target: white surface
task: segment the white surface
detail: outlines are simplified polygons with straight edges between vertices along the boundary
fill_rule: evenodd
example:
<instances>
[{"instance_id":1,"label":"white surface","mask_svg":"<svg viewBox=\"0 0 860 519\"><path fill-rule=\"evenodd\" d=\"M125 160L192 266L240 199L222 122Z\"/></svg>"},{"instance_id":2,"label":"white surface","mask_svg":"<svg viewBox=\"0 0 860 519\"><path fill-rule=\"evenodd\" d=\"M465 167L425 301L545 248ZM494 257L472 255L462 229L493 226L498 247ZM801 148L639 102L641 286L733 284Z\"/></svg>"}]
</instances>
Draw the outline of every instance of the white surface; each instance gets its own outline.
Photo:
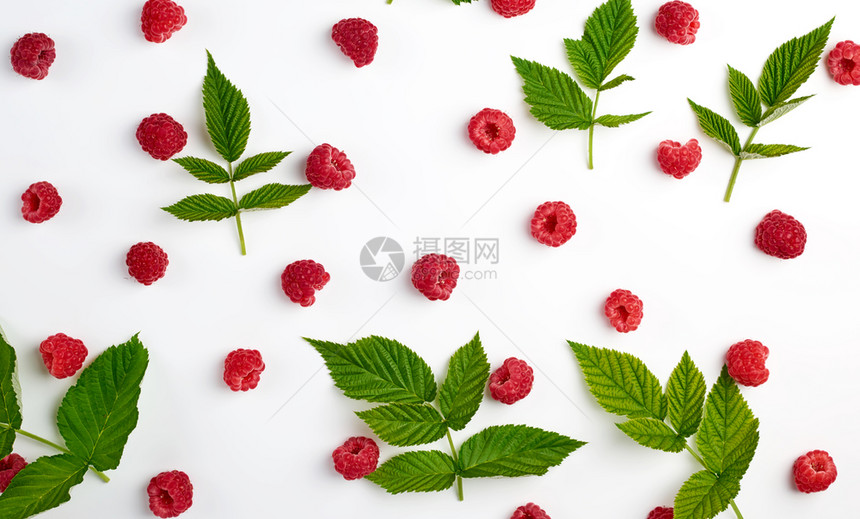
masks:
<instances>
[{"instance_id":1,"label":"white surface","mask_svg":"<svg viewBox=\"0 0 860 519\"><path fill-rule=\"evenodd\" d=\"M598 113L655 112L628 127L596 130L595 171L585 170L586 132L552 132L529 115L509 54L568 70L561 39L578 38L597 1L541 0L531 13L509 21L493 13L487 0L457 7L444 0L244 1L184 0L189 23L164 44L149 44L138 30L141 1L51 1L8 4L0 23L2 49L28 31L47 32L57 43L57 59L44 82L23 79L6 64L0 76L3 165L0 273L0 324L19 353L26 429L57 439L54 412L70 381L50 378L36 353L40 340L61 331L82 339L93 355L139 331L152 356L140 402L140 421L108 486L88 475L66 504L42 517L148 518L145 485L160 470L184 469L194 482L194 505L183 518L231 518L296 516L401 518L476 517L506 519L518 505L534 500L555 518L643 518L653 506L670 505L679 486L697 467L691 458L641 448L621 434L588 393L565 339L625 350L640 356L664 382L686 348L712 384L729 344L749 337L771 348L769 382L742 392L761 421L761 442L737 501L746 518L854 517L860 475L856 304L860 258L856 122L860 114L860 88L838 86L821 66L797 94L819 94L804 106L760 132L757 141L813 146L797 156L744 163L732 203L721 202L733 161L698 129L686 96L729 117L726 62L757 79L765 59L776 46L837 16L827 51L838 41L860 37L860 3L849 1L783 2L745 1L697 2L703 24L694 46L671 46L650 28L660 1L634 1L641 28L636 48L617 70L638 79L602 96ZM542 478L465 480L465 503L457 502L454 492L389 496L368 481L346 482L331 469L330 452L349 436L371 433L351 411L366 408L337 391L304 336L339 341L375 334L399 339L427 359L441 381L449 356L478 329L494 369L508 356L526 357L538 370L533 394L511 408L488 399L457 443L489 424L528 423L590 442ZM244 217L249 256L240 257L233 222L183 223L158 209L194 192L226 192L197 181L175 164L153 160L139 148L133 134L142 117L163 110L179 120L190 134L184 154L217 158L205 132L200 92L206 49L250 101L253 126L247 154L283 149L295 152L276 170L238 184L240 193L267 182L304 183L304 159L316 143L328 142L346 151L359 172L353 187L341 193L315 190L288 208ZM497 280L462 280L448 302L429 302L411 287L407 274L387 283L373 282L360 271L358 256L365 241L390 235L406 247L408 269L415 237L500 238ZM806 253L786 262L764 255L752 245L753 228L774 207L799 218L810 234ZM366 17L380 28L380 48L373 64L357 70L329 40L330 26L342 17ZM485 106L505 110L518 129L512 148L494 157L476 151L465 135L467 119ZM535 243L526 227L534 207L547 200L565 200L577 214L577 235L556 250ZM305 257L322 262L333 277L310 309L286 300L278 284L284 265ZM795 457L811 449L827 449L836 461L840 477L826 493L806 496L792 489L790 470ZM234 394L220 381L223 357L237 347L260 349L268 366L256 391ZM660 172L653 155L660 140L699 138L705 157L698 170L680 182ZM127 276L123 258L131 243L152 240L171 256L167 276L148 288ZM20 219L20 193L39 179L54 182L65 201L58 217L37 227ZM602 317L602 301L615 288L628 288L644 299L645 319L637 332L620 335ZM30 459L50 452L23 437L15 448ZM382 461L404 450L382 445Z\"/></svg>"}]
</instances>

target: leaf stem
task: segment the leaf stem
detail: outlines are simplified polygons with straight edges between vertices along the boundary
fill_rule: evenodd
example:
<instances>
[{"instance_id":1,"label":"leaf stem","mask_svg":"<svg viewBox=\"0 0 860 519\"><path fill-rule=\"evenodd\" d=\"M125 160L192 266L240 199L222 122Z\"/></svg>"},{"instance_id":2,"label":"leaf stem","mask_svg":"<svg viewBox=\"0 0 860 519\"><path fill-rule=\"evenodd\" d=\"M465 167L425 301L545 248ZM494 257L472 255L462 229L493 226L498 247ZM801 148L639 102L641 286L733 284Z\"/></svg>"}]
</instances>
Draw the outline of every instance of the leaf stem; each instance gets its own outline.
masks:
<instances>
[{"instance_id":1,"label":"leaf stem","mask_svg":"<svg viewBox=\"0 0 860 519\"><path fill-rule=\"evenodd\" d=\"M730 179L725 195L724 200L726 202L730 202L731 197L734 186L735 185L740 167L744 159L737 155L735 163ZM758 127L754 127L742 149L742 151L747 151L759 129Z\"/></svg>"},{"instance_id":2,"label":"leaf stem","mask_svg":"<svg viewBox=\"0 0 860 519\"><path fill-rule=\"evenodd\" d=\"M246 255L246 249L240 214L238 201L236 193L235 186L233 179L233 168L232 163L228 163L228 170L230 178L230 184L233 201L237 209L236 217L235 216L242 255Z\"/></svg>"},{"instance_id":3,"label":"leaf stem","mask_svg":"<svg viewBox=\"0 0 860 519\"><path fill-rule=\"evenodd\" d=\"M446 433L449 444L451 451L455 464L459 464L458 456L450 433L450 429L446 427ZM458 498L459 502L464 500L462 481L461 475L460 477L459 473L456 477Z\"/></svg>"},{"instance_id":4,"label":"leaf stem","mask_svg":"<svg viewBox=\"0 0 860 519\"><path fill-rule=\"evenodd\" d=\"M4 428L11 429L16 433L34 440L54 448L59 451L68 454L74 454L66 448L37 435L24 430L12 428L5 424L0 424ZM90 465L89 469L96 475L106 483L110 481L110 478L102 472Z\"/></svg>"},{"instance_id":5,"label":"leaf stem","mask_svg":"<svg viewBox=\"0 0 860 519\"><path fill-rule=\"evenodd\" d=\"M704 462L702 458L694 451L690 448L689 444L685 444L685 448L701 465L707 469L707 467ZM736 515L738 519L744 519L741 513L733 499L729 499L729 503Z\"/></svg>"},{"instance_id":6,"label":"leaf stem","mask_svg":"<svg viewBox=\"0 0 860 519\"><path fill-rule=\"evenodd\" d=\"M592 121L589 127L588 148L588 169L593 169L593 145L594 121L596 117L597 108L598 100L599 102L600 91L598 90L595 95L595 99L593 104L593 108L591 116Z\"/></svg>"}]
</instances>

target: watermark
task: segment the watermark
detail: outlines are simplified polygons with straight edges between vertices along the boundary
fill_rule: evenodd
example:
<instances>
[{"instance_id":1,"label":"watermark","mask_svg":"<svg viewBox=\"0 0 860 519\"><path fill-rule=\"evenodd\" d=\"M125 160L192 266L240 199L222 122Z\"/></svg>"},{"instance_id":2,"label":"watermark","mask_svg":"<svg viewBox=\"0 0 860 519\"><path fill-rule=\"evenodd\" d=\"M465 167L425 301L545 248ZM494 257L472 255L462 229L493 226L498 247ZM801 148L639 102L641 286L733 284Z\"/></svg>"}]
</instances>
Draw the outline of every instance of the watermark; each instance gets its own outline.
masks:
<instances>
[{"instance_id":1,"label":"watermark","mask_svg":"<svg viewBox=\"0 0 860 519\"><path fill-rule=\"evenodd\" d=\"M427 254L443 254L452 258L457 262L461 269L460 278L466 280L493 280L498 279L498 271L493 267L499 263L500 255L500 244L498 238L450 237L425 237L419 236L413 241L415 260Z\"/></svg>"},{"instance_id":2,"label":"watermark","mask_svg":"<svg viewBox=\"0 0 860 519\"><path fill-rule=\"evenodd\" d=\"M398 242L391 238L382 236L371 239L363 246L360 255L360 264L364 273L373 280L383 282L395 279L405 267L405 252Z\"/></svg>"}]
</instances>

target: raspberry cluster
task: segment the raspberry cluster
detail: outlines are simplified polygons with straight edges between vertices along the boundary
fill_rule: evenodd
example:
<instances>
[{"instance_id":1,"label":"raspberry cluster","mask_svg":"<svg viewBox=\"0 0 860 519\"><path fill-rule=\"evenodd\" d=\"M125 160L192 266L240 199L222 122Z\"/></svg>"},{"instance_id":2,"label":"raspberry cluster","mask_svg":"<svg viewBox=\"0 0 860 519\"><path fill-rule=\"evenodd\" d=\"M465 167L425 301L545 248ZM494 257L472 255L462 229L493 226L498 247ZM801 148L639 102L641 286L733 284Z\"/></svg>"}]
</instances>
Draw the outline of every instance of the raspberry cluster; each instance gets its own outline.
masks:
<instances>
[{"instance_id":1,"label":"raspberry cluster","mask_svg":"<svg viewBox=\"0 0 860 519\"><path fill-rule=\"evenodd\" d=\"M530 392L532 388L534 380L533 370L525 361L512 357L505 360L502 366L492 373L489 379L489 388L492 398L502 403L510 405L526 397Z\"/></svg>"},{"instance_id":2,"label":"raspberry cluster","mask_svg":"<svg viewBox=\"0 0 860 519\"><path fill-rule=\"evenodd\" d=\"M147 493L149 497L149 506L154 515L161 518L169 518L176 517L189 509L192 505L193 487L187 474L181 471L174 470L162 472L152 478L147 488Z\"/></svg>"},{"instance_id":3,"label":"raspberry cluster","mask_svg":"<svg viewBox=\"0 0 860 519\"><path fill-rule=\"evenodd\" d=\"M683 147L680 142L669 140L665 140L660 143L658 147L657 154L658 162L663 172L678 179L684 178L697 168L701 161L702 157L702 151L696 139L690 139Z\"/></svg>"},{"instance_id":4,"label":"raspberry cluster","mask_svg":"<svg viewBox=\"0 0 860 519\"><path fill-rule=\"evenodd\" d=\"M305 173L308 180L315 187L323 189L333 189L338 191L349 187L356 174L354 167L344 152L328 144L323 144L314 148L307 160Z\"/></svg>"},{"instance_id":5,"label":"raspberry cluster","mask_svg":"<svg viewBox=\"0 0 860 519\"><path fill-rule=\"evenodd\" d=\"M183 149L187 141L187 134L181 124L165 113L157 113L143 119L137 128L136 137L142 149L156 159L167 160Z\"/></svg>"},{"instance_id":6,"label":"raspberry cluster","mask_svg":"<svg viewBox=\"0 0 860 519\"><path fill-rule=\"evenodd\" d=\"M46 367L53 377L60 379L72 376L80 370L88 354L88 350L82 341L62 333L58 333L49 337L40 343L39 351Z\"/></svg>"},{"instance_id":7,"label":"raspberry cluster","mask_svg":"<svg viewBox=\"0 0 860 519\"><path fill-rule=\"evenodd\" d=\"M726 355L726 362L729 375L739 384L752 387L759 386L768 380L769 371L765 366L765 362L769 354L769 349L760 342L748 339L737 343L731 346Z\"/></svg>"},{"instance_id":8,"label":"raspberry cluster","mask_svg":"<svg viewBox=\"0 0 860 519\"><path fill-rule=\"evenodd\" d=\"M805 248L807 236L804 226L797 220L789 215L777 210L773 210L765 216L755 229L755 236L754 243L760 250L769 255L783 259L790 259L801 255Z\"/></svg>"},{"instance_id":9,"label":"raspberry cluster","mask_svg":"<svg viewBox=\"0 0 860 519\"><path fill-rule=\"evenodd\" d=\"M695 42L695 36L700 26L698 11L691 4L678 0L674 0L664 4L659 8L657 16L655 20L655 26L657 33L665 38L672 43L687 45Z\"/></svg>"},{"instance_id":10,"label":"raspberry cluster","mask_svg":"<svg viewBox=\"0 0 860 519\"><path fill-rule=\"evenodd\" d=\"M132 246L129 250L126 257L126 263L129 274L139 282L148 286L164 276L169 262L168 257L164 250L153 242L141 242Z\"/></svg>"},{"instance_id":11,"label":"raspberry cluster","mask_svg":"<svg viewBox=\"0 0 860 519\"><path fill-rule=\"evenodd\" d=\"M49 69L56 57L55 44L53 40L44 33L29 33L18 39L11 49L11 63L15 72L25 77L37 80L43 79L47 76Z\"/></svg>"},{"instance_id":12,"label":"raspberry cluster","mask_svg":"<svg viewBox=\"0 0 860 519\"><path fill-rule=\"evenodd\" d=\"M377 445L372 439L365 437L351 437L333 451L332 456L335 470L347 480L353 480L362 478L376 470L380 453Z\"/></svg>"},{"instance_id":13,"label":"raspberry cluster","mask_svg":"<svg viewBox=\"0 0 860 519\"><path fill-rule=\"evenodd\" d=\"M330 274L326 272L322 265L312 260L300 260L287 265L281 276L281 286L284 292L292 302L297 303L304 307L311 306L315 301L315 292L322 289L330 279Z\"/></svg>"},{"instance_id":14,"label":"raspberry cluster","mask_svg":"<svg viewBox=\"0 0 860 519\"><path fill-rule=\"evenodd\" d=\"M618 289L610 294L605 303L604 312L610 323L618 331L624 333L636 330L641 322L643 315L643 303L638 297L628 290Z\"/></svg>"},{"instance_id":15,"label":"raspberry cluster","mask_svg":"<svg viewBox=\"0 0 860 519\"><path fill-rule=\"evenodd\" d=\"M351 59L358 68L370 64L373 60L378 47L378 28L367 20L360 18L341 19L332 28L331 37L345 55Z\"/></svg>"},{"instance_id":16,"label":"raspberry cluster","mask_svg":"<svg viewBox=\"0 0 860 519\"><path fill-rule=\"evenodd\" d=\"M143 5L141 16L141 27L146 40L156 43L161 43L170 38L173 34L184 26L187 21L183 8L171 0L149 0Z\"/></svg>"},{"instance_id":17,"label":"raspberry cluster","mask_svg":"<svg viewBox=\"0 0 860 519\"><path fill-rule=\"evenodd\" d=\"M24 219L29 222L34 223L42 223L54 217L59 211L62 204L62 200L56 188L50 183L46 181L41 181L30 185L26 191L20 196L23 203L21 211Z\"/></svg>"},{"instance_id":18,"label":"raspberry cluster","mask_svg":"<svg viewBox=\"0 0 860 519\"><path fill-rule=\"evenodd\" d=\"M511 516L511 519L551 519L549 515L541 508L537 505L530 502L525 505L518 507Z\"/></svg>"},{"instance_id":19,"label":"raspberry cluster","mask_svg":"<svg viewBox=\"0 0 860 519\"><path fill-rule=\"evenodd\" d=\"M806 493L820 492L826 490L835 480L837 476L837 472L835 464L832 458L826 451L820 450L813 450L797 458L793 466L793 471L795 484L799 491Z\"/></svg>"},{"instance_id":20,"label":"raspberry cluster","mask_svg":"<svg viewBox=\"0 0 860 519\"><path fill-rule=\"evenodd\" d=\"M12 480L27 464L26 460L21 456L15 453L11 453L0 460L0 493L5 492Z\"/></svg>"},{"instance_id":21,"label":"raspberry cluster","mask_svg":"<svg viewBox=\"0 0 860 519\"><path fill-rule=\"evenodd\" d=\"M223 379L230 389L234 391L246 391L256 388L259 382L261 373L265 368L261 353L257 350L245 349L239 348L229 353L225 358Z\"/></svg>"},{"instance_id":22,"label":"raspberry cluster","mask_svg":"<svg viewBox=\"0 0 860 519\"><path fill-rule=\"evenodd\" d=\"M565 243L575 234L577 224L575 215L569 205L560 201L546 202L538 206L532 218L530 226L532 236L539 242L547 246L557 247Z\"/></svg>"},{"instance_id":23,"label":"raspberry cluster","mask_svg":"<svg viewBox=\"0 0 860 519\"><path fill-rule=\"evenodd\" d=\"M512 119L505 113L496 109L484 108L470 119L467 129L470 139L479 150L489 154L496 154L510 147L515 136L516 131Z\"/></svg>"},{"instance_id":24,"label":"raspberry cluster","mask_svg":"<svg viewBox=\"0 0 860 519\"><path fill-rule=\"evenodd\" d=\"M459 267L455 259L442 254L426 254L414 263L411 272L411 279L414 287L431 301L440 300L447 300L456 286L460 271Z\"/></svg>"}]
</instances>

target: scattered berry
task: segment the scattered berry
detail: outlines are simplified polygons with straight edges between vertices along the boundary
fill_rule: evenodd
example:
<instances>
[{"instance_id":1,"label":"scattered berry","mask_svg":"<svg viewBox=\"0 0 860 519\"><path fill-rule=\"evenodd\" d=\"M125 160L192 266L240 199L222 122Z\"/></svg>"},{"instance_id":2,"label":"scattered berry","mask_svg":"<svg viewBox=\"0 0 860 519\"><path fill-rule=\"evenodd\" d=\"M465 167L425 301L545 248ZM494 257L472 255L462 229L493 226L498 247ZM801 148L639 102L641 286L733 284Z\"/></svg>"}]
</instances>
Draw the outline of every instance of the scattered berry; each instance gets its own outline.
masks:
<instances>
[{"instance_id":1,"label":"scattered berry","mask_svg":"<svg viewBox=\"0 0 860 519\"><path fill-rule=\"evenodd\" d=\"M27 463L23 457L15 453L11 453L0 460L0 492L5 492L15 475L27 465Z\"/></svg>"},{"instance_id":2,"label":"scattered berry","mask_svg":"<svg viewBox=\"0 0 860 519\"><path fill-rule=\"evenodd\" d=\"M167 160L183 149L187 141L187 134L181 124L165 113L157 113L143 119L136 132L136 137L142 148L154 158L162 160Z\"/></svg>"},{"instance_id":3,"label":"scattered berry","mask_svg":"<svg viewBox=\"0 0 860 519\"><path fill-rule=\"evenodd\" d=\"M468 126L469 137L475 146L480 150L489 154L496 154L510 147L515 136L516 131L512 119L502 111L489 108L484 108L470 119Z\"/></svg>"},{"instance_id":4,"label":"scattered berry","mask_svg":"<svg viewBox=\"0 0 860 519\"><path fill-rule=\"evenodd\" d=\"M702 158L702 151L696 139L691 139L683 146L678 142L670 140L665 140L660 143L658 147L657 154L658 161L663 172L678 179L682 179L695 170L698 166Z\"/></svg>"},{"instance_id":5,"label":"scattered berry","mask_svg":"<svg viewBox=\"0 0 860 519\"><path fill-rule=\"evenodd\" d=\"M164 276L169 262L167 255L161 247L151 242L141 242L132 246L127 253L126 262L129 274L139 282L148 286Z\"/></svg>"},{"instance_id":6,"label":"scattered berry","mask_svg":"<svg viewBox=\"0 0 860 519\"><path fill-rule=\"evenodd\" d=\"M143 7L141 17L141 27L147 41L158 43L162 43L171 37L173 33L181 29L187 21L187 18L182 7L170 0L148 0Z\"/></svg>"},{"instance_id":7,"label":"scattered berry","mask_svg":"<svg viewBox=\"0 0 860 519\"><path fill-rule=\"evenodd\" d=\"M851 40L848 40L837 43L828 56L827 62L829 70L835 81L841 85L860 85L860 47Z\"/></svg>"},{"instance_id":8,"label":"scattered berry","mask_svg":"<svg viewBox=\"0 0 860 519\"><path fill-rule=\"evenodd\" d=\"M257 350L243 349L239 348L229 353L225 359L224 364L224 373L223 378L226 384L234 391L246 391L256 388L260 379L260 375L265 368L261 353Z\"/></svg>"},{"instance_id":9,"label":"scattered berry","mask_svg":"<svg viewBox=\"0 0 860 519\"><path fill-rule=\"evenodd\" d=\"M643 315L643 303L638 297L628 290L618 289L610 294L606 301L604 310L606 315L609 319L611 325L615 327L617 331L624 333L636 330L641 322Z\"/></svg>"},{"instance_id":10,"label":"scattered berry","mask_svg":"<svg viewBox=\"0 0 860 519\"><path fill-rule=\"evenodd\" d=\"M332 27L332 38L344 54L352 60L357 68L370 64L373 60L378 47L378 29L370 22L361 18L351 18L341 20Z\"/></svg>"},{"instance_id":11,"label":"scattered berry","mask_svg":"<svg viewBox=\"0 0 860 519\"><path fill-rule=\"evenodd\" d=\"M45 78L51 65L56 58L55 43L51 38L42 33L29 33L18 39L10 50L11 62L14 70L23 76L33 79L40 80Z\"/></svg>"},{"instance_id":12,"label":"scattered berry","mask_svg":"<svg viewBox=\"0 0 860 519\"><path fill-rule=\"evenodd\" d=\"M525 14L535 7L536 0L492 0L491 5L493 10L504 17L509 18Z\"/></svg>"},{"instance_id":13,"label":"scattered berry","mask_svg":"<svg viewBox=\"0 0 860 519\"><path fill-rule=\"evenodd\" d=\"M794 258L802 254L805 247L807 236L804 226L793 217L774 209L764 217L755 229L755 245L766 254L784 259Z\"/></svg>"},{"instance_id":14,"label":"scattered berry","mask_svg":"<svg viewBox=\"0 0 860 519\"><path fill-rule=\"evenodd\" d=\"M510 519L551 519L549 515L542 509L534 503L528 503L525 505L521 506L516 509Z\"/></svg>"},{"instance_id":15,"label":"scattered berry","mask_svg":"<svg viewBox=\"0 0 860 519\"><path fill-rule=\"evenodd\" d=\"M674 513L673 508L669 507L657 507L648 514L647 519L674 519Z\"/></svg>"},{"instance_id":16,"label":"scattered berry","mask_svg":"<svg viewBox=\"0 0 860 519\"><path fill-rule=\"evenodd\" d=\"M163 472L152 478L147 488L147 493L149 497L149 506L154 515L163 518L169 518L176 517L187 510L192 506L193 488L189 478L185 472L175 470Z\"/></svg>"},{"instance_id":17,"label":"scattered berry","mask_svg":"<svg viewBox=\"0 0 860 519\"><path fill-rule=\"evenodd\" d=\"M827 489L834 481L837 475L837 470L832 458L826 451L818 450L813 450L801 456L795 461L793 469L795 483L799 491L806 493L819 492Z\"/></svg>"},{"instance_id":18,"label":"scattered berry","mask_svg":"<svg viewBox=\"0 0 860 519\"><path fill-rule=\"evenodd\" d=\"M351 437L342 445L335 449L332 454L335 470L339 473L347 480L352 480L359 479L375 471L377 467L380 452L378 447L372 439L365 437Z\"/></svg>"},{"instance_id":19,"label":"scattered berry","mask_svg":"<svg viewBox=\"0 0 860 519\"><path fill-rule=\"evenodd\" d=\"M54 217L59 211L62 204L62 200L56 188L50 183L45 181L41 181L30 185L26 191L21 196L23 204L21 209L23 217L26 221L33 223L41 223Z\"/></svg>"},{"instance_id":20,"label":"scattered berry","mask_svg":"<svg viewBox=\"0 0 860 519\"><path fill-rule=\"evenodd\" d=\"M563 202L546 202L538 206L531 221L531 234L539 242L553 247L557 247L567 242L576 233L576 218L570 206Z\"/></svg>"},{"instance_id":21,"label":"scattered berry","mask_svg":"<svg viewBox=\"0 0 860 519\"><path fill-rule=\"evenodd\" d=\"M292 302L297 303L304 307L311 306L315 301L315 291L321 290L330 279L330 274L326 272L322 265L312 260L299 260L288 265L282 273L281 282L282 289Z\"/></svg>"},{"instance_id":22,"label":"scattered berry","mask_svg":"<svg viewBox=\"0 0 860 519\"><path fill-rule=\"evenodd\" d=\"M344 152L328 144L323 144L316 147L308 157L305 172L309 181L313 186L323 189L333 189L338 191L349 187L356 174L354 167Z\"/></svg>"},{"instance_id":23,"label":"scattered berry","mask_svg":"<svg viewBox=\"0 0 860 519\"><path fill-rule=\"evenodd\" d=\"M690 44L694 42L696 33L700 26L698 11L691 5L683 1L675 0L663 4L659 9L655 22L655 26L658 33L672 43L684 45Z\"/></svg>"},{"instance_id":24,"label":"scattered berry","mask_svg":"<svg viewBox=\"0 0 860 519\"><path fill-rule=\"evenodd\" d=\"M492 398L502 403L510 405L526 397L530 392L532 388L534 380L533 370L525 361L512 357L505 360L502 366L492 373L489 379L489 388Z\"/></svg>"},{"instance_id":25,"label":"scattered berry","mask_svg":"<svg viewBox=\"0 0 860 519\"><path fill-rule=\"evenodd\" d=\"M88 351L82 341L68 336L62 333L58 333L49 337L40 343L39 350L45 365L49 372L55 377L60 379L72 376L81 368L86 358Z\"/></svg>"},{"instance_id":26,"label":"scattered berry","mask_svg":"<svg viewBox=\"0 0 860 519\"><path fill-rule=\"evenodd\" d=\"M758 341L750 340L745 340L731 346L726 355L726 361L729 374L739 384L752 387L758 386L766 382L769 376L769 371L765 366L765 362L769 354L768 348Z\"/></svg>"},{"instance_id":27,"label":"scattered berry","mask_svg":"<svg viewBox=\"0 0 860 519\"><path fill-rule=\"evenodd\" d=\"M442 254L428 254L423 256L412 265L411 277L414 287L431 301L440 300L447 300L456 286L460 271L459 267L455 259Z\"/></svg>"}]
</instances>

